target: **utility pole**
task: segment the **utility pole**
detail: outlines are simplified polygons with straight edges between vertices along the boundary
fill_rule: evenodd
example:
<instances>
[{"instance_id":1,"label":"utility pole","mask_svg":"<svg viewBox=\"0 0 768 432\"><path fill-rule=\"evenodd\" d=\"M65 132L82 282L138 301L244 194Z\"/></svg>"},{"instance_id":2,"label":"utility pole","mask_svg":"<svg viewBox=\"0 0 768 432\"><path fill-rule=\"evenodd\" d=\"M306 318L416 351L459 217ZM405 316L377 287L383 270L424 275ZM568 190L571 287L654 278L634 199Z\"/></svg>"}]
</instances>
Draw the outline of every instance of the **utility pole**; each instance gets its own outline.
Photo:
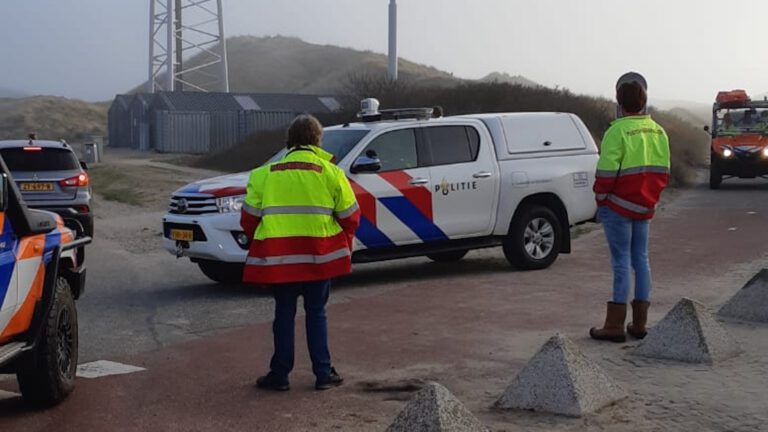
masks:
<instances>
[{"instance_id":1,"label":"utility pole","mask_svg":"<svg viewBox=\"0 0 768 432\"><path fill-rule=\"evenodd\" d=\"M398 77L397 39L397 7L396 0L390 0L389 9L389 43L388 76L391 81L396 81Z\"/></svg>"},{"instance_id":2,"label":"utility pole","mask_svg":"<svg viewBox=\"0 0 768 432\"><path fill-rule=\"evenodd\" d=\"M147 92L168 91L229 91L227 59L222 8L222 0L150 0L149 51L149 70Z\"/></svg>"}]
</instances>

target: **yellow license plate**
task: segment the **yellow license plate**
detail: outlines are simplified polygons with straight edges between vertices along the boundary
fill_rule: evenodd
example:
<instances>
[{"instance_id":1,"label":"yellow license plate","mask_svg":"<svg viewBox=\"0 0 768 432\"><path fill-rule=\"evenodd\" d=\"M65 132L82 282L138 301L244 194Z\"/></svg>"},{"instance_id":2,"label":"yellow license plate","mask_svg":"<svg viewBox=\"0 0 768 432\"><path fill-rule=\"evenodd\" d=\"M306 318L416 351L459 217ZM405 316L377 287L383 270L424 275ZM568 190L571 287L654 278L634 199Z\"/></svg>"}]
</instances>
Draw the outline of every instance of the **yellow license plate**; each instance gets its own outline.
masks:
<instances>
[{"instance_id":1,"label":"yellow license plate","mask_svg":"<svg viewBox=\"0 0 768 432\"><path fill-rule=\"evenodd\" d=\"M53 183L21 183L20 188L21 191L38 192L49 192L54 190L54 186Z\"/></svg>"},{"instance_id":2,"label":"yellow license plate","mask_svg":"<svg viewBox=\"0 0 768 432\"><path fill-rule=\"evenodd\" d=\"M170 229L170 239L177 241L193 241L193 230L188 230Z\"/></svg>"}]
</instances>

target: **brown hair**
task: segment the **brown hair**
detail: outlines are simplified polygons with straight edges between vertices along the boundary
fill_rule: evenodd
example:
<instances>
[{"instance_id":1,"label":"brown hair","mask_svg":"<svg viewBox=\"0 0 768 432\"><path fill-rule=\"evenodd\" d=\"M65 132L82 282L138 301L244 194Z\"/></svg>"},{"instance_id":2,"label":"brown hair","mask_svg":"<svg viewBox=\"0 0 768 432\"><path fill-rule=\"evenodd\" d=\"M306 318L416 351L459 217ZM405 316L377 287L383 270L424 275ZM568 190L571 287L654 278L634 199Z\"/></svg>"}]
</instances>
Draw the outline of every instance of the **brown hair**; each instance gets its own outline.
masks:
<instances>
[{"instance_id":1,"label":"brown hair","mask_svg":"<svg viewBox=\"0 0 768 432\"><path fill-rule=\"evenodd\" d=\"M318 119L311 115L307 114L301 114L294 119L288 129L287 134L287 147L291 148L310 145L319 146L320 144L323 132L322 126Z\"/></svg>"},{"instance_id":2,"label":"brown hair","mask_svg":"<svg viewBox=\"0 0 768 432\"><path fill-rule=\"evenodd\" d=\"M639 84L635 82L623 83L618 89L616 97L618 103L626 113L639 113L645 108L647 101L647 95L645 89Z\"/></svg>"}]
</instances>

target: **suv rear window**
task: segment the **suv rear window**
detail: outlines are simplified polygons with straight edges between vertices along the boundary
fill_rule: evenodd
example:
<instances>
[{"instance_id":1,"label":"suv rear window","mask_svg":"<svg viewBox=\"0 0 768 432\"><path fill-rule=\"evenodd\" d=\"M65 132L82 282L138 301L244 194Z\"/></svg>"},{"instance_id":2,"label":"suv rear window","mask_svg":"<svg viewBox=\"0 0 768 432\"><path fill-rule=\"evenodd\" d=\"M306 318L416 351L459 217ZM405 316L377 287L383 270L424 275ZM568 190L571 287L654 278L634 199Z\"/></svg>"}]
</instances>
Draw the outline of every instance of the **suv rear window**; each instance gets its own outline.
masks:
<instances>
[{"instance_id":1,"label":"suv rear window","mask_svg":"<svg viewBox=\"0 0 768 432\"><path fill-rule=\"evenodd\" d=\"M438 127L429 127L424 129L425 136L429 145L431 157L431 163L428 165L446 165L450 164L471 162L476 160L478 155L480 141L478 133L474 128L466 126L440 126Z\"/></svg>"},{"instance_id":2,"label":"suv rear window","mask_svg":"<svg viewBox=\"0 0 768 432\"><path fill-rule=\"evenodd\" d=\"M80 170L80 165L78 160L72 151L62 149L50 148L43 148L39 150L26 150L23 148L9 148L0 150L0 154L11 172L32 172L53 171L76 170Z\"/></svg>"}]
</instances>

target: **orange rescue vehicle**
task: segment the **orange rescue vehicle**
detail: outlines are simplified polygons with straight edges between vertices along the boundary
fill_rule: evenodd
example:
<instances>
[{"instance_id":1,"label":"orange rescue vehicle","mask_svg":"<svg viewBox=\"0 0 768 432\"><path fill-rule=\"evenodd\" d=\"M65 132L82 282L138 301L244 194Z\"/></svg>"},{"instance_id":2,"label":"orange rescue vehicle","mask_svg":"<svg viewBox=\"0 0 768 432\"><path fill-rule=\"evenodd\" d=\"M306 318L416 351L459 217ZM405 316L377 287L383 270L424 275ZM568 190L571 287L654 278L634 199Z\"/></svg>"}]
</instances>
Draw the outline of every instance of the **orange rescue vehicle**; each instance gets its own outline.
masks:
<instances>
[{"instance_id":1,"label":"orange rescue vehicle","mask_svg":"<svg viewBox=\"0 0 768 432\"><path fill-rule=\"evenodd\" d=\"M711 148L710 189L719 189L724 178L752 178L761 177L768 178L768 100L752 101L744 90L720 91L713 106L713 115L712 126L703 128L712 135Z\"/></svg>"}]
</instances>

